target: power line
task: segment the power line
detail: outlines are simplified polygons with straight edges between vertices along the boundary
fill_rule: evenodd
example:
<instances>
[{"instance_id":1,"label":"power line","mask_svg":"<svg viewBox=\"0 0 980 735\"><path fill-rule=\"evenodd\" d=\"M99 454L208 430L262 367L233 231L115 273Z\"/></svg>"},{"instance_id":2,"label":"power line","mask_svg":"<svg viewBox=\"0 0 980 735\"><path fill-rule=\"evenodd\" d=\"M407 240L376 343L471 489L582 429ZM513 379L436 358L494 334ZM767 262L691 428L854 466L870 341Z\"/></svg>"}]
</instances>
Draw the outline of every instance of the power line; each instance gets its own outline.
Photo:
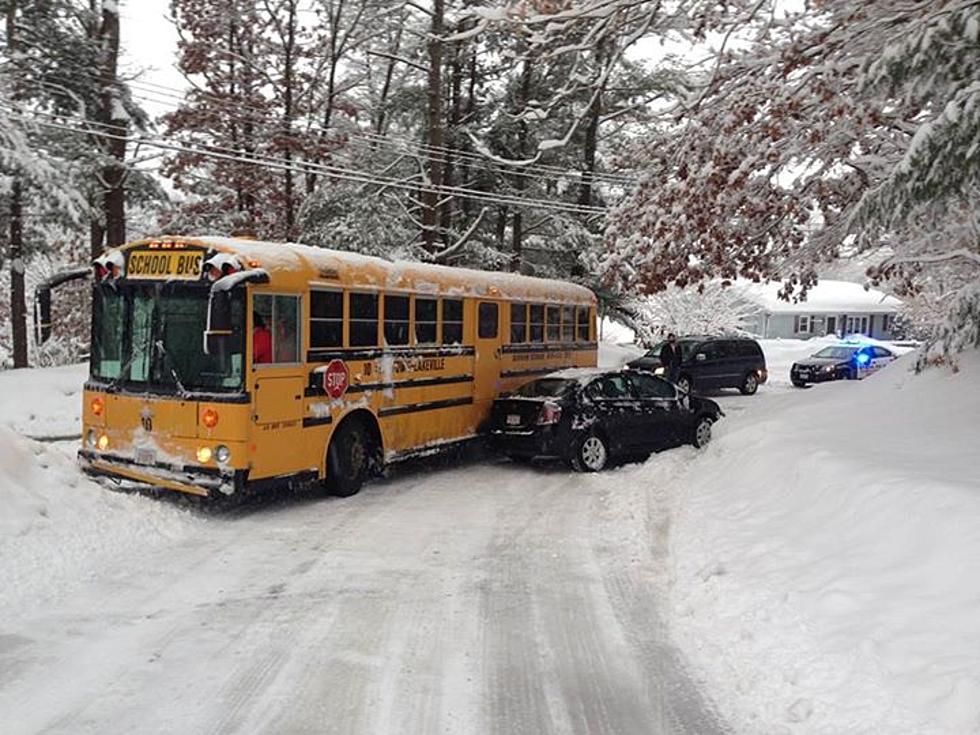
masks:
<instances>
[{"instance_id":1,"label":"power line","mask_svg":"<svg viewBox=\"0 0 980 735\"><path fill-rule=\"evenodd\" d=\"M405 155L416 155L443 163L459 159L471 161L499 174L537 180L556 178L588 178L592 183L628 187L636 185L638 180L627 175L603 172L588 172L543 164L531 164L524 166L512 165L477 152L444 146L434 146L406 139L357 130L340 131L349 138L359 138L373 146L382 145L397 153ZM179 103L185 100L188 91L192 91L223 106L228 105L230 100L200 89L180 90L169 86L147 81L134 80L124 83L130 87L142 90L144 95L132 94L133 98L174 109L179 109ZM234 113L222 109L222 115L229 119L269 129L282 129L278 122L267 118L254 110L240 110ZM339 132L307 121L304 130L325 133ZM144 96L148 94L156 97L171 98L177 102L164 101ZM99 75L89 75L94 79L100 79ZM86 74L91 70L82 69Z\"/></svg>"},{"instance_id":2,"label":"power line","mask_svg":"<svg viewBox=\"0 0 980 735\"><path fill-rule=\"evenodd\" d=\"M297 173L319 173L329 178L414 192L428 191L490 203L529 207L580 215L597 215L606 213L604 208L556 201L543 200L488 192L460 187L439 187L422 181L414 184L335 166L306 162L299 164L288 159L256 154L220 146L201 148L165 142L145 136L129 136L103 130L93 130L62 123L44 122L34 119L34 123L44 127L107 139L123 140L130 144L151 146L158 149ZM118 131L118 125L84 120L84 124ZM77 122L77 119L36 111L32 115ZM0 105L0 109L4 109L23 120L31 120L31 117L13 108Z\"/></svg>"}]
</instances>

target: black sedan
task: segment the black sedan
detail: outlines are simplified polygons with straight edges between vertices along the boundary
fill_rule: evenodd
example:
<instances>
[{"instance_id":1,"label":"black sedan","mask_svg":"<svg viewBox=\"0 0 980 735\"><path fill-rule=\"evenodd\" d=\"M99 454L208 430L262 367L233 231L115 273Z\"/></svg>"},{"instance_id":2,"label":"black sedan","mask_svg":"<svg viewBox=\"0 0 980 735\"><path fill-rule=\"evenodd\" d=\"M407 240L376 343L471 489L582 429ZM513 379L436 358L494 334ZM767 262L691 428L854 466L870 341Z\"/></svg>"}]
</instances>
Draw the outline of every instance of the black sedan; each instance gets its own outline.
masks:
<instances>
[{"instance_id":1,"label":"black sedan","mask_svg":"<svg viewBox=\"0 0 980 735\"><path fill-rule=\"evenodd\" d=\"M687 394L668 381L645 371L631 370L572 369L553 373L526 384L511 394L494 401L489 435L495 448L514 459L561 458L577 471L600 471L615 457L643 456L660 449L687 443L700 447L711 441L712 424L724 414L716 402Z\"/></svg>"},{"instance_id":2,"label":"black sedan","mask_svg":"<svg viewBox=\"0 0 980 735\"><path fill-rule=\"evenodd\" d=\"M886 348L876 345L852 344L839 344L825 347L807 359L793 364L790 373L791 381L795 387L805 387L807 384L846 379L861 379L877 371L898 357Z\"/></svg>"}]
</instances>

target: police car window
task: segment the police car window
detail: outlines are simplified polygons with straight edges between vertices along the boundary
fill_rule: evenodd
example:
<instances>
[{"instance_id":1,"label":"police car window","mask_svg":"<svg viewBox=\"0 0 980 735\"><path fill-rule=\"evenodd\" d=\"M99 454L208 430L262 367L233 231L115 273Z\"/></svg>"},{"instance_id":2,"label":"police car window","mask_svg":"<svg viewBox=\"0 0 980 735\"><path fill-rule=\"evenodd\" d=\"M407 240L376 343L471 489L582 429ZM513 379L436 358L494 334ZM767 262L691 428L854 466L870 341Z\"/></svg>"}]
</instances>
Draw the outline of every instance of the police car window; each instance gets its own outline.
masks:
<instances>
[{"instance_id":1,"label":"police car window","mask_svg":"<svg viewBox=\"0 0 980 735\"><path fill-rule=\"evenodd\" d=\"M670 383L660 378L640 373L636 373L630 377L634 390L638 397L645 399L672 399L676 397L676 390Z\"/></svg>"},{"instance_id":2,"label":"police car window","mask_svg":"<svg viewBox=\"0 0 980 735\"><path fill-rule=\"evenodd\" d=\"M879 358L886 357L890 357L891 353L887 350L881 347L873 346L874 356Z\"/></svg>"}]
</instances>

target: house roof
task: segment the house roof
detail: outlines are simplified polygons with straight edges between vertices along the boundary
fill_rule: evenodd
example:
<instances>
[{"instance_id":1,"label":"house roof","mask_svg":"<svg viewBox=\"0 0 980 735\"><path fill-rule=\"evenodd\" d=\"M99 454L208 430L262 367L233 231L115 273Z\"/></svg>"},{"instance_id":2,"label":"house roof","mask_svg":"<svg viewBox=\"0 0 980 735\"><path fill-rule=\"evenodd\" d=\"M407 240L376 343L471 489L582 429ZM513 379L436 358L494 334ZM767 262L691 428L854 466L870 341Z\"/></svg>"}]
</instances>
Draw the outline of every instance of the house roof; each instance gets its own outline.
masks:
<instances>
[{"instance_id":1,"label":"house roof","mask_svg":"<svg viewBox=\"0 0 980 735\"><path fill-rule=\"evenodd\" d=\"M805 301L786 301L779 298L778 293L782 287L780 282L756 283L740 281L733 286L748 300L756 304L771 314L788 314L829 313L837 314L858 313L894 313L902 306L902 302L896 298L876 289L867 289L861 284L853 282L821 279L818 284L809 290Z\"/></svg>"}]
</instances>

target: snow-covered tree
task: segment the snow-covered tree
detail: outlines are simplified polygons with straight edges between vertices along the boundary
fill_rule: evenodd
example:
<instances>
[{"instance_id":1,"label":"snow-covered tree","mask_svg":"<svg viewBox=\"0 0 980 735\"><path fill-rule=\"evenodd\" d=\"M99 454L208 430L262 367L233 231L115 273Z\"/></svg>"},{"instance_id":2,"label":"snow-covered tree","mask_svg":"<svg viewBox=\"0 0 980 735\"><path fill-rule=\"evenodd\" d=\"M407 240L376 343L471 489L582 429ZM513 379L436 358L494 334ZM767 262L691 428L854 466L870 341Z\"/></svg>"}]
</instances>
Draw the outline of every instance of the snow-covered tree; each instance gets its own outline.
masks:
<instances>
[{"instance_id":1,"label":"snow-covered tree","mask_svg":"<svg viewBox=\"0 0 980 735\"><path fill-rule=\"evenodd\" d=\"M900 278L907 288L924 282L937 264L960 271L963 285L950 299L950 312L963 338L942 338L952 349L971 340L976 331L968 322L977 307L969 284L977 280L978 240L958 225L965 212L976 212L980 123L977 101L979 6L948 0L861 3L827 0L794 14L780 15L777 7L755 17L769 19L742 48L721 53L695 93L675 108L669 121L652 131L640 153L647 165L642 184L616 208L607 229L604 269L611 282L649 292L717 277L783 278L789 290L812 285L822 262L837 256L843 246L860 250L889 246L894 253L870 274L875 281ZM939 239L928 234L940 232L957 236Z\"/></svg>"},{"instance_id":2,"label":"snow-covered tree","mask_svg":"<svg viewBox=\"0 0 980 735\"><path fill-rule=\"evenodd\" d=\"M647 345L651 345L663 339L668 333L683 334L734 334L747 333L750 321L758 309L734 289L716 280L705 282L696 287L684 288L672 285L655 294L627 298L618 305L616 310L628 317L640 340Z\"/></svg>"}]
</instances>

